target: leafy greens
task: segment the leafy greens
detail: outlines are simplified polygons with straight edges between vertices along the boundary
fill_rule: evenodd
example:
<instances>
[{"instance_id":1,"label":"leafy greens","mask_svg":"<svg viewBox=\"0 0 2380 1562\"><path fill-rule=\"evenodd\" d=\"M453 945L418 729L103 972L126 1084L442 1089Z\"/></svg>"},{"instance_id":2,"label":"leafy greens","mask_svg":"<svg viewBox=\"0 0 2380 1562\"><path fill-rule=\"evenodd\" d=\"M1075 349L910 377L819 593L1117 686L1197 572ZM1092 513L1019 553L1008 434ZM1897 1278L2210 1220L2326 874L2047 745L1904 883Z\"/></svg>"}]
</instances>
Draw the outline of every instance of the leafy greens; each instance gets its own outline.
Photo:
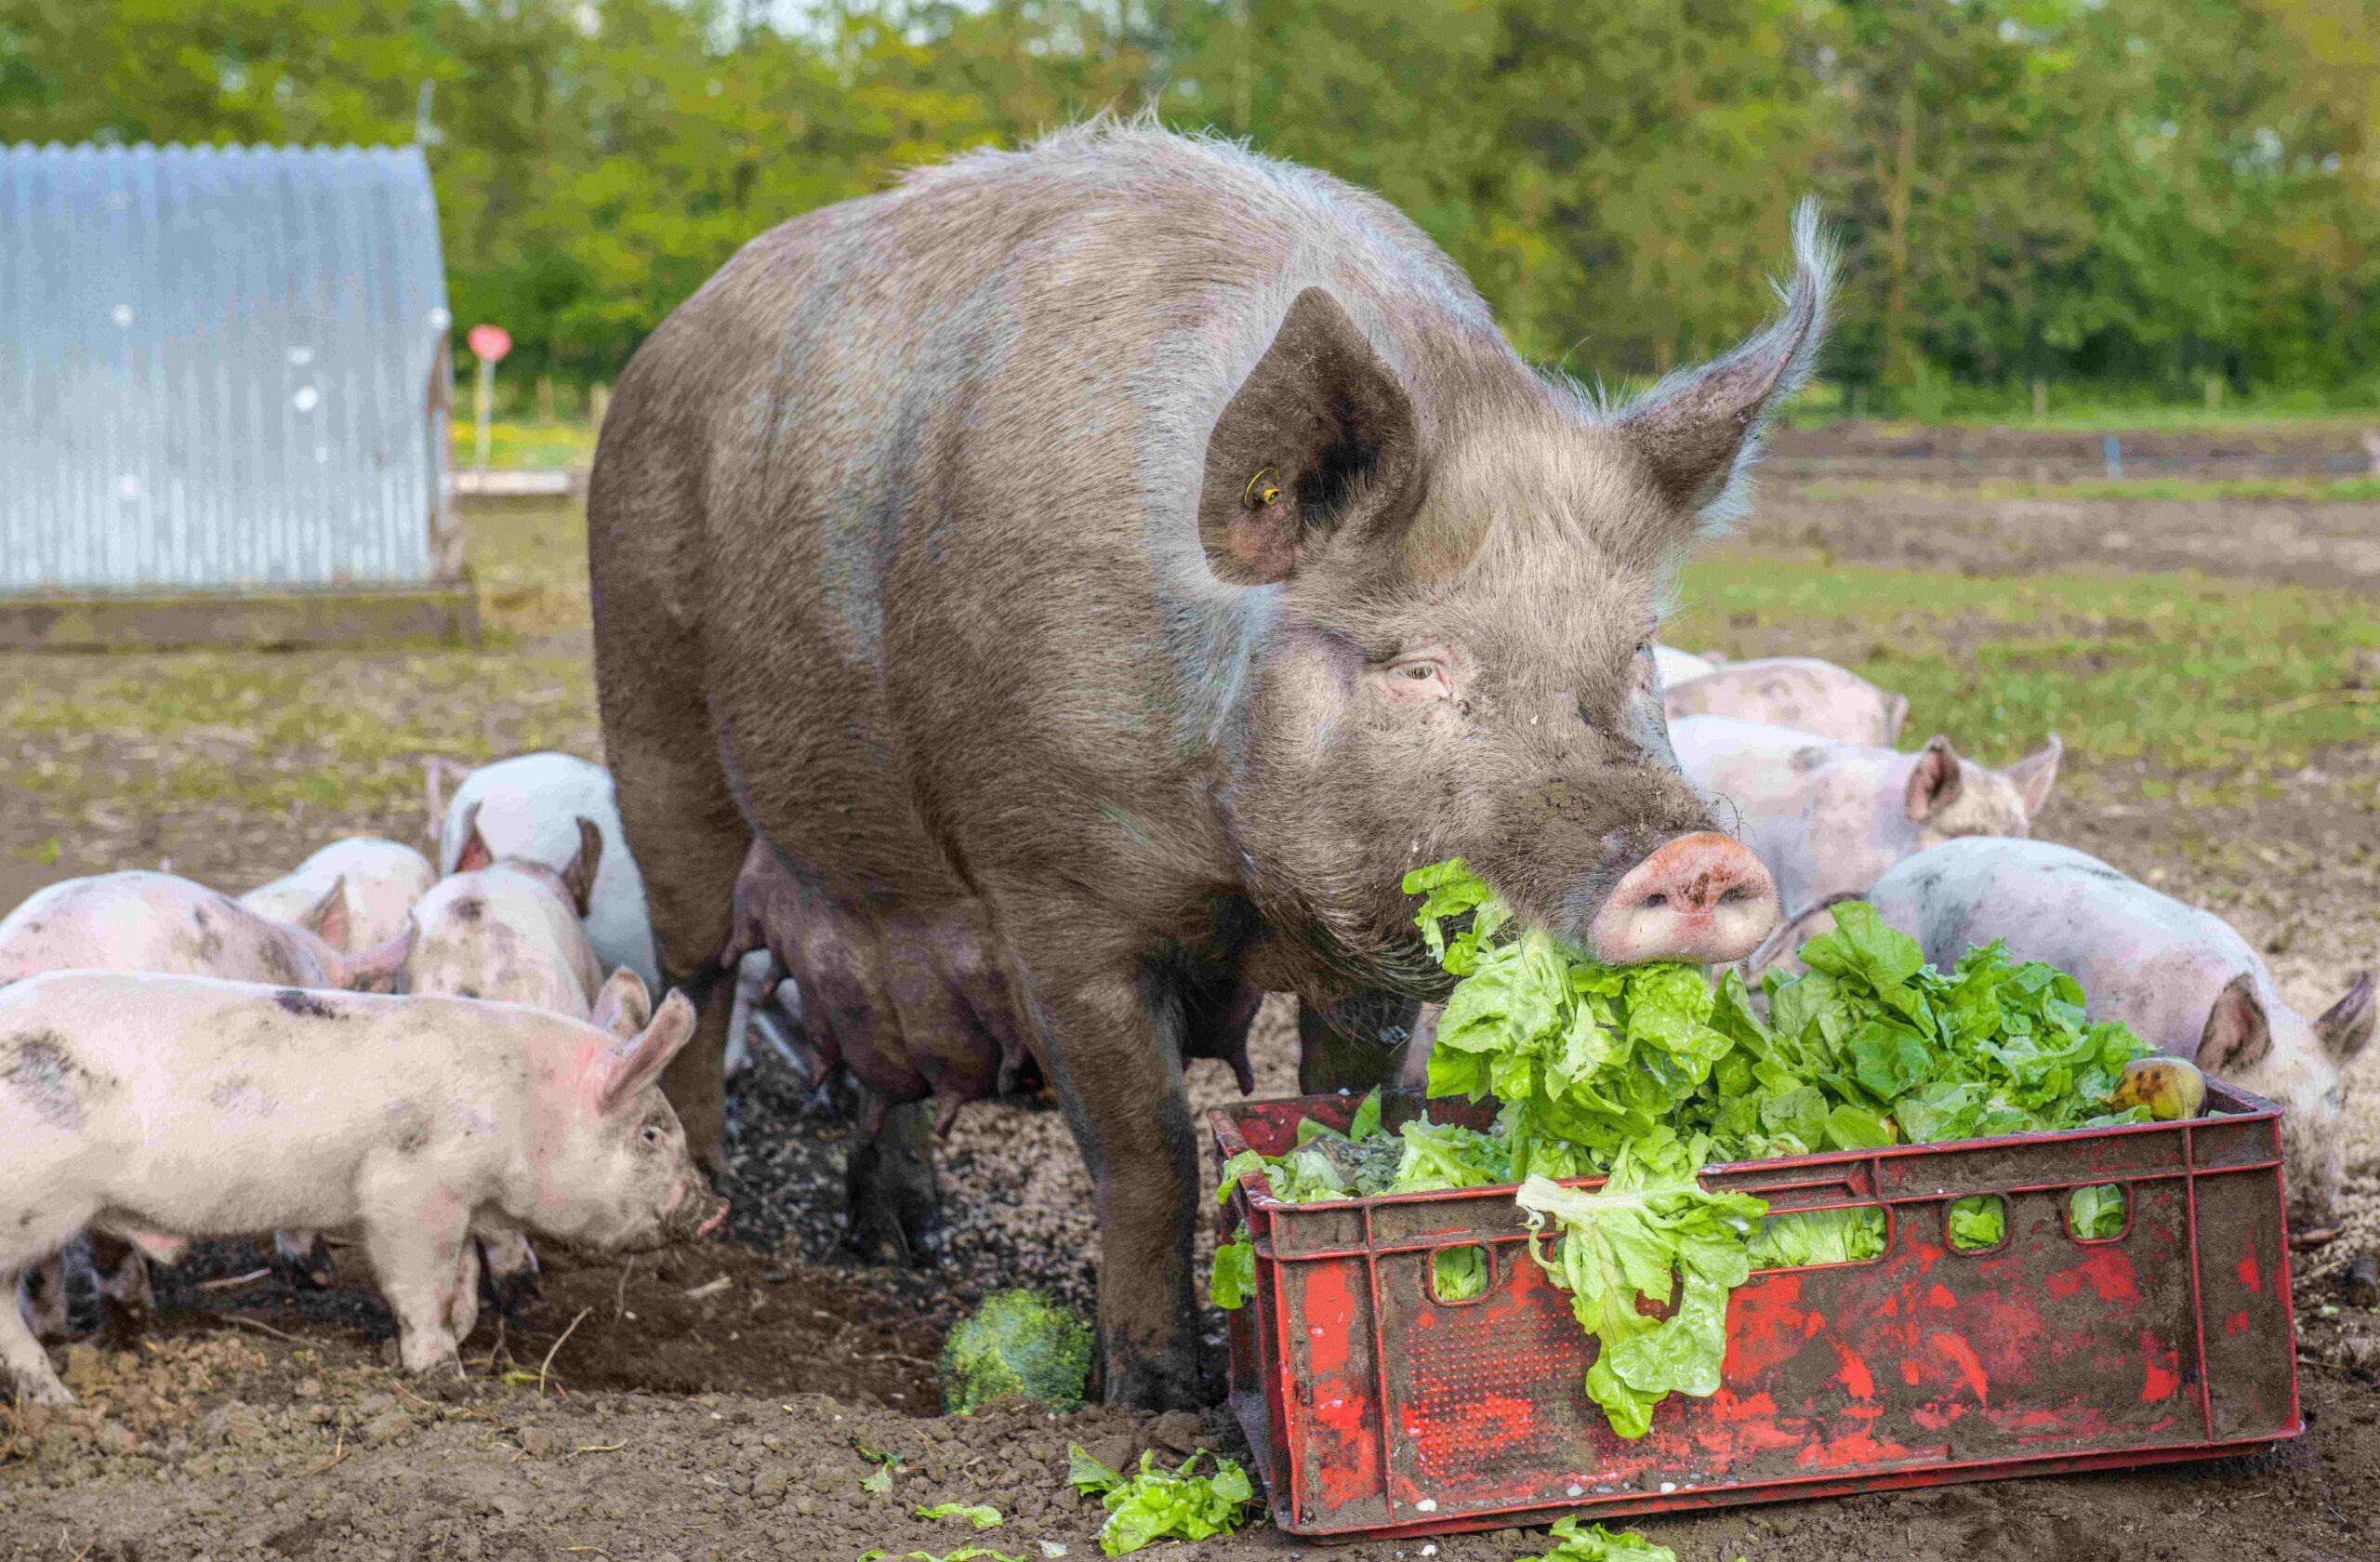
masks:
<instances>
[{"instance_id":1,"label":"leafy greens","mask_svg":"<svg viewBox=\"0 0 2380 1562\"><path fill-rule=\"evenodd\" d=\"M1863 1262L1883 1253L1888 1221L1877 1206L1769 1213L1761 1198L1702 1186L1704 1164L2150 1120L2148 1107L2108 1107L2126 1064L2151 1052L2121 1024L2088 1021L2080 985L2047 964L2012 961L1999 943L1972 949L1945 973L1861 901L1836 906L1834 930L1802 946L1806 974L1765 976L1765 1016L1740 975L1676 963L1612 968L1580 960L1543 933L1517 926L1507 905L1458 858L1407 874L1424 941L1457 982L1445 1008L1429 1064L1429 1094L1501 1102L1491 1132L1421 1119L1384 1131L1377 1093L1361 1103L1346 1134L1309 1120L1286 1156L1244 1152L1225 1165L1223 1196L1252 1171L1285 1203L1513 1184L1531 1230L1529 1251L1599 1345L1584 1385L1621 1437L1644 1436L1655 1407L1672 1392L1706 1396L1717 1390L1728 1294L1756 1268ZM1991 1196L1953 1199L1946 1217L1954 1246L1997 1248L2006 1236L2004 1202ZM1434 1253L1432 1287L1444 1301L1466 1300L1485 1290L1489 1265L1476 1248ZM1239 1305L1253 1286L1253 1251L1245 1230L1218 1251L1210 1293L1221 1306ZM2086 1239L2120 1234L2124 1219L2121 1189L2078 1189L2072 1228ZM1598 1189L1564 1188L1560 1181L1599 1175Z\"/></svg>"}]
</instances>

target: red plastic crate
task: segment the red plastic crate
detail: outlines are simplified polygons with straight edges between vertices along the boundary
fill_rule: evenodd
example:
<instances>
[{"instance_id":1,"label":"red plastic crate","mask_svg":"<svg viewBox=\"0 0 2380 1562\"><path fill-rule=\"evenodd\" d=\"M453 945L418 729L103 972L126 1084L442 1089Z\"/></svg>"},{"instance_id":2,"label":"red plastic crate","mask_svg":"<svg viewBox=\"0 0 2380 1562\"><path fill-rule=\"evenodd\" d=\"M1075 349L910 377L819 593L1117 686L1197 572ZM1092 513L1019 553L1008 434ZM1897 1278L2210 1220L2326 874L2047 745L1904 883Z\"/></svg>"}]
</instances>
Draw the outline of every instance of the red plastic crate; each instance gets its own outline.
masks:
<instances>
[{"instance_id":1,"label":"red plastic crate","mask_svg":"<svg viewBox=\"0 0 2380 1562\"><path fill-rule=\"evenodd\" d=\"M2256 1450L2300 1433L2277 1107L2211 1081L2209 1115L2188 1120L1711 1166L1703 1183L1757 1194L1777 1212L1873 1205L1888 1211L1884 1252L1862 1264L1759 1271L1730 1297L1723 1388L1708 1399L1673 1395L1656 1410L1648 1436L1618 1438L1582 1386L1593 1346L1524 1245L1527 1228L1509 1186L1300 1204L1273 1201L1260 1173L1241 1178L1223 1219L1247 1221L1255 1250L1255 1291L1230 1317L1233 1398L1282 1531L1347 1540L1501 1527L1583 1511L1597 1516L2163 1462ZM1330 1096L1225 1106L1211 1117L1221 1153L1287 1151L1305 1117L1344 1130L1356 1102ZM2006 1199L2007 1240L1984 1253L1950 1249L1944 1222L1950 1199L1992 1193ZM1478 1300L1446 1304L1427 1288L1431 1254L1474 1244L1490 1251L1490 1283ZM2069 1233L2069 1191L2106 1183L2126 1187L2128 1224L2117 1238L2085 1242ZM1429 1102L1432 1120L1486 1127L1494 1103ZM1409 1095L1383 1104L1392 1128L1421 1110Z\"/></svg>"}]
</instances>

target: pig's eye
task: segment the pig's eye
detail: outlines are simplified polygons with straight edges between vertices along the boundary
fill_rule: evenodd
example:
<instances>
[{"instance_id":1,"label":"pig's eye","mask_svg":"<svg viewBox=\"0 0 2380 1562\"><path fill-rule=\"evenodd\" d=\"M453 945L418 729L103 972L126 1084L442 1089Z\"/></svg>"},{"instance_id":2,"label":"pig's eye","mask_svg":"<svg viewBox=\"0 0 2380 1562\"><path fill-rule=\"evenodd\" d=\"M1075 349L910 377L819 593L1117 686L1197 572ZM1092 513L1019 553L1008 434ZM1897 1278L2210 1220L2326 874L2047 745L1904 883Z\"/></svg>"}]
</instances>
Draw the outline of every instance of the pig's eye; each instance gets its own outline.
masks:
<instances>
[{"instance_id":1,"label":"pig's eye","mask_svg":"<svg viewBox=\"0 0 2380 1562\"><path fill-rule=\"evenodd\" d=\"M1383 670L1385 677L1384 693L1391 701L1398 704L1429 703L1452 697L1452 682L1447 663L1441 657L1432 655L1414 655L1393 661Z\"/></svg>"},{"instance_id":2,"label":"pig's eye","mask_svg":"<svg viewBox=\"0 0 2380 1562\"><path fill-rule=\"evenodd\" d=\"M1428 681L1437 676L1435 667L1425 662L1407 665L1402 670L1402 675L1410 681Z\"/></svg>"},{"instance_id":3,"label":"pig's eye","mask_svg":"<svg viewBox=\"0 0 2380 1562\"><path fill-rule=\"evenodd\" d=\"M656 1126L649 1124L641 1129L640 1137L642 1143L649 1146L656 1146L660 1144L662 1136L660 1129Z\"/></svg>"}]
</instances>

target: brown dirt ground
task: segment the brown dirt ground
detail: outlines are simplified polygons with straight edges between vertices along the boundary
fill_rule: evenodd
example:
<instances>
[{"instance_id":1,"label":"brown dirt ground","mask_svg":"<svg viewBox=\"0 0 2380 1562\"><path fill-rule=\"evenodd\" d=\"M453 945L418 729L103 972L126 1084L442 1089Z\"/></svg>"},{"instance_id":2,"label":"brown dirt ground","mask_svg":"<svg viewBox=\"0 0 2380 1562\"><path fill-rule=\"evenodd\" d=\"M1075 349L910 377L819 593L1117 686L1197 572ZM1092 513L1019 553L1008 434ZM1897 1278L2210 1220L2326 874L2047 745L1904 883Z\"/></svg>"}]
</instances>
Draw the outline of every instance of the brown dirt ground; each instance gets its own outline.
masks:
<instances>
[{"instance_id":1,"label":"brown dirt ground","mask_svg":"<svg viewBox=\"0 0 2380 1562\"><path fill-rule=\"evenodd\" d=\"M85 1403L65 1412L0 1411L0 1557L29 1559L596 1557L663 1562L763 1556L847 1562L872 1546L937 1555L972 1543L1038 1559L1043 1540L1091 1557L1096 1513L1063 1485L1067 1441L1125 1458L1142 1447L1238 1449L1225 1413L1158 1419L1119 1410L940 1418L932 1366L944 1329L990 1288L1028 1283L1083 1305L1095 1287L1088 1185L1062 1123L1046 1100L971 1107L939 1155L953 1230L941 1269L909 1274L852 1264L834 1239L845 1124L764 1063L738 1087L727 1238L627 1267L547 1252L543 1296L523 1322L485 1321L469 1343L469 1378L413 1381L383 1365L391 1327L350 1249L342 1290L304 1295L260 1277L261 1243L212 1243L163 1284L156 1325L74 1346L63 1366ZM2354 1132L2366 1165L2347 1238L2297 1268L2307 1436L2266 1455L2145 1471L1794 1503L1637 1522L1687 1562L1828 1562L1844 1557L2086 1559L2248 1555L2330 1562L2380 1555L2380 1312L2349 1302L2337 1274L2356 1252L2380 1251L2379 1137L2368 1117ZM2043 829L2221 909L2267 949L2293 1003L2318 1009L2380 947L2380 856L2339 849L2336 816L2281 801L2214 821L2147 803L2053 810ZM174 859L178 869L240 890L274 873L306 843L353 828L417 833L419 808L386 787L369 803L262 815L232 796L59 801L21 790L0 795L0 905L65 874ZM540 740L601 752L585 711L539 726L533 698L474 713L472 737L490 753ZM1540 1549L1541 1532L1505 1532L1334 1548L1333 1555L1499 1562ZM1278 1003L1268 1007L1252 1047L1262 1096L1294 1092L1294 1033ZM346 654L307 664L377 700L406 687L405 658ZM79 759L136 794L145 761L137 738L94 732ZM1259 1527L1194 1552L1217 1560L1323 1554ZM533 602L539 653L584 651L567 594ZM938 1501L990 1502L1008 1522L981 1535L909 1516ZM2215 549L2232 507L2184 505L2173 522ZM0 735L0 773L57 754L57 738ZM1897 548L1889 521L1842 521L1847 551ZM902 1458L890 1495L865 1493L862 1447ZM1192 1088L1202 1107L1233 1095L1221 1066L1199 1066ZM28 658L0 658L0 678L92 676ZM2380 1103L2380 1056L2358 1071L2362 1100Z\"/></svg>"}]
</instances>

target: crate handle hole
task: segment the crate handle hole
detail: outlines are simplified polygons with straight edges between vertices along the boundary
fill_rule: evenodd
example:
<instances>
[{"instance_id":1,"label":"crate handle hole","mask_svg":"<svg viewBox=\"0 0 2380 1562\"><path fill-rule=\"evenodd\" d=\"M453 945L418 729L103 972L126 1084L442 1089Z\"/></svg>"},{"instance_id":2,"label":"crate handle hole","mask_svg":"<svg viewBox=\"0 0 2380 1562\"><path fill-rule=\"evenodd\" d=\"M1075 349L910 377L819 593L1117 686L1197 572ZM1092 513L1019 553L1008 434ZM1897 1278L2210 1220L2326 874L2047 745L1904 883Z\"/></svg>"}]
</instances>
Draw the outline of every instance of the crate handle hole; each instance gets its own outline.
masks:
<instances>
[{"instance_id":1,"label":"crate handle hole","mask_svg":"<svg viewBox=\"0 0 2380 1562\"><path fill-rule=\"evenodd\" d=\"M1945 1223L1948 1246L1962 1252L1988 1252L2004 1246L2008 1238L2006 1199L1998 1194L1964 1197L1951 1200L1945 1210Z\"/></svg>"},{"instance_id":2,"label":"crate handle hole","mask_svg":"<svg viewBox=\"0 0 2380 1562\"><path fill-rule=\"evenodd\" d=\"M2119 1185L2103 1185L2076 1188L2069 1197L2068 1212L2069 1235L2080 1242L2117 1241L2129 1230L2131 1211L2128 1189Z\"/></svg>"},{"instance_id":3,"label":"crate handle hole","mask_svg":"<svg viewBox=\"0 0 2380 1562\"><path fill-rule=\"evenodd\" d=\"M1429 1287L1433 1299L1443 1304L1462 1304L1482 1300L1494 1282L1494 1260L1490 1250L1482 1244L1435 1250L1429 1257Z\"/></svg>"},{"instance_id":4,"label":"crate handle hole","mask_svg":"<svg viewBox=\"0 0 2380 1562\"><path fill-rule=\"evenodd\" d=\"M1751 1259L1754 1269L1815 1268L1881 1261L1890 1242L1890 1216L1884 1206L1851 1206L1834 1210L1790 1211L1769 1214L1754 1224L1751 1239Z\"/></svg>"}]
</instances>

